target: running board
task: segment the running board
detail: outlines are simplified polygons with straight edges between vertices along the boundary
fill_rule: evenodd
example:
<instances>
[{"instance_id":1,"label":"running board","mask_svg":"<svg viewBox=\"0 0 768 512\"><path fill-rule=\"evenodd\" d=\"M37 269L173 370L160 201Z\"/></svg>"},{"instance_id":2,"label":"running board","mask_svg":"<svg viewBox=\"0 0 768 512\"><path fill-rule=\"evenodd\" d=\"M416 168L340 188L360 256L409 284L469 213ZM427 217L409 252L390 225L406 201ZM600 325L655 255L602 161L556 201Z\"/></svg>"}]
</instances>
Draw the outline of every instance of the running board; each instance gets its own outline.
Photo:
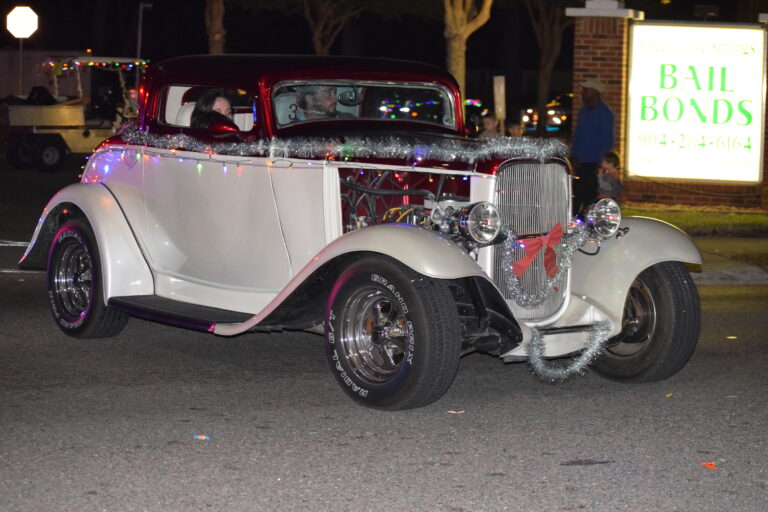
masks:
<instances>
[{"instance_id":1,"label":"running board","mask_svg":"<svg viewBox=\"0 0 768 512\"><path fill-rule=\"evenodd\" d=\"M132 316L152 321L204 332L212 332L216 323L239 323L251 318L251 314L220 309L192 304L173 300L153 295L143 295L141 296L131 296L113 297L108 300L108 306Z\"/></svg>"}]
</instances>

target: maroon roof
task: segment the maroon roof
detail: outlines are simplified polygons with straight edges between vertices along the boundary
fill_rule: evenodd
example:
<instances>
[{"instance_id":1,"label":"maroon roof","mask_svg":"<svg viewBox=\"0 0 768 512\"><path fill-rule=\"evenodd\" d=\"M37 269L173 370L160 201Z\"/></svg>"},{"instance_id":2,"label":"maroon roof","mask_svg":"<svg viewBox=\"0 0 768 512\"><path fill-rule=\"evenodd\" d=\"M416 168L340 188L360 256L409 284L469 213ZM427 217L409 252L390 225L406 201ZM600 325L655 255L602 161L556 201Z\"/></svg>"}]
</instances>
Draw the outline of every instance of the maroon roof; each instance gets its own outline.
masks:
<instances>
[{"instance_id":1,"label":"maroon roof","mask_svg":"<svg viewBox=\"0 0 768 512\"><path fill-rule=\"evenodd\" d=\"M147 77L152 78L160 74L174 81L218 81L232 79L241 81L264 83L269 87L277 80L301 78L342 79L347 78L354 79L358 78L410 80L424 82L435 82L457 87L456 81L448 72L435 66L411 61L388 59L375 59L352 57L325 57L294 55L250 55L233 54L229 55L199 55L179 57L166 60L152 66Z\"/></svg>"}]
</instances>

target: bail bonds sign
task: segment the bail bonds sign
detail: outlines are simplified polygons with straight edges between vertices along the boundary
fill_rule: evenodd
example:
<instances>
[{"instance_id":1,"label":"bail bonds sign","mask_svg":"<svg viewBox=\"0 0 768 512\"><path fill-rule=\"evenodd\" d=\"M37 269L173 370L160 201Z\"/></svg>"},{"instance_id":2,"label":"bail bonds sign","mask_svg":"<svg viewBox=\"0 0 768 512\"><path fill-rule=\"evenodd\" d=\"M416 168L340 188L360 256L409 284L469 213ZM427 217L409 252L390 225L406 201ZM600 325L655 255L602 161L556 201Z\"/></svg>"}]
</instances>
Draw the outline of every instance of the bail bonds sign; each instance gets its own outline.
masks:
<instances>
[{"instance_id":1,"label":"bail bonds sign","mask_svg":"<svg viewBox=\"0 0 768 512\"><path fill-rule=\"evenodd\" d=\"M630 176L707 181L760 182L762 178L766 87L765 83L766 33L761 27L748 25L743 28L733 26L666 24L639 22L631 25L630 73L629 78L626 170Z\"/></svg>"}]
</instances>

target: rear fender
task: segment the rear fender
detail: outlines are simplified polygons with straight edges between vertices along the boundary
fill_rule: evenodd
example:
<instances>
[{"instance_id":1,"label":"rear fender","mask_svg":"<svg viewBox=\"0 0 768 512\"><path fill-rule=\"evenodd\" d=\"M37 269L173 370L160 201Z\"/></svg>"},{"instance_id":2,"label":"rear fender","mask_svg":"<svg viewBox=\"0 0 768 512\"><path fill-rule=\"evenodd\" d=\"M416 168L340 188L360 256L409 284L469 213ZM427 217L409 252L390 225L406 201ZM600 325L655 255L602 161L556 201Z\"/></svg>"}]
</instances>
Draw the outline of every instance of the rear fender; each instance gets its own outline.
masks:
<instances>
[{"instance_id":1,"label":"rear fender","mask_svg":"<svg viewBox=\"0 0 768 512\"><path fill-rule=\"evenodd\" d=\"M698 248L686 234L674 226L655 219L636 217L627 217L622 220L621 229L628 229L621 237L614 237L602 243L596 254L588 255L584 253L594 253L597 248L594 243L589 243L579 251L574 253L571 275L571 293L606 313L612 325L611 336L620 333L624 306L629 287L641 272L655 264L666 261L676 261L692 264L701 265L702 259Z\"/></svg>"},{"instance_id":2,"label":"rear fender","mask_svg":"<svg viewBox=\"0 0 768 512\"><path fill-rule=\"evenodd\" d=\"M40 267L45 268L50 244L65 217L61 213L69 206L75 207L81 211L93 230L98 246L103 276L105 301L112 296L146 295L152 294L154 290L151 272L141 252L131 229L117 201L104 185L78 183L67 186L56 194L45 207L26 251L19 263L21 267Z\"/></svg>"}]
</instances>

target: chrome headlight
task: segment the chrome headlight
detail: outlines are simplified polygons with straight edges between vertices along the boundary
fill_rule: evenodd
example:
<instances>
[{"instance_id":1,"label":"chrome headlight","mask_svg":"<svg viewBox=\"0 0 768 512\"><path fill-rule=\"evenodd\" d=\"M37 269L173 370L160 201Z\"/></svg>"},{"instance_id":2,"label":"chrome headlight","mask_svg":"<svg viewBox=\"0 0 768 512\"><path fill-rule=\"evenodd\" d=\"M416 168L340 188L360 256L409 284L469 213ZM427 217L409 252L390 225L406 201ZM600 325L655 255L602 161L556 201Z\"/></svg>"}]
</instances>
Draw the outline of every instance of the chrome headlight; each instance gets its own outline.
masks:
<instances>
[{"instance_id":1,"label":"chrome headlight","mask_svg":"<svg viewBox=\"0 0 768 512\"><path fill-rule=\"evenodd\" d=\"M480 244L489 244L494 242L497 238L501 230L501 220L497 208L492 204L488 202L480 202L470 205L462 209L459 216L459 227L463 235Z\"/></svg>"},{"instance_id":2,"label":"chrome headlight","mask_svg":"<svg viewBox=\"0 0 768 512\"><path fill-rule=\"evenodd\" d=\"M589 208L586 217L586 221L597 235L603 238L608 238L614 235L618 231L622 217L620 208L618 204L615 200L608 198L603 198L598 201Z\"/></svg>"}]
</instances>

